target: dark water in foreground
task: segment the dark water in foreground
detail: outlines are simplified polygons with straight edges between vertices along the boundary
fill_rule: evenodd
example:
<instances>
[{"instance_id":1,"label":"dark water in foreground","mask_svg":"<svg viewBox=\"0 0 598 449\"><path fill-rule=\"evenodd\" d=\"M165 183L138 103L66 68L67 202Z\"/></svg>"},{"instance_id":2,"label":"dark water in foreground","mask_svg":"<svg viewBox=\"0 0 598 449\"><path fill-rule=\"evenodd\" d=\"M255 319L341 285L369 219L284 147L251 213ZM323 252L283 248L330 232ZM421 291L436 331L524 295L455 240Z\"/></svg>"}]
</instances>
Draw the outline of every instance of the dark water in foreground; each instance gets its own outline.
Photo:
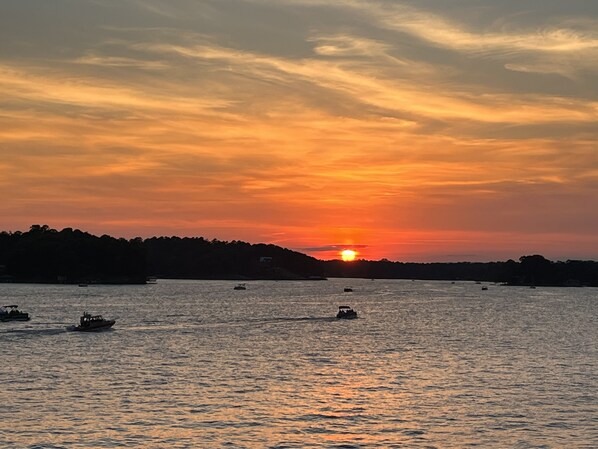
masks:
<instances>
[{"instance_id":1,"label":"dark water in foreground","mask_svg":"<svg viewBox=\"0 0 598 449\"><path fill-rule=\"evenodd\" d=\"M323 282L249 282L247 291L233 291L234 282L204 281L164 281L148 286L74 286L0 285L0 303L15 303L34 317L27 323L0 323L1 362L0 447L5 448L415 448L598 448L598 289L525 288L490 286L487 292L474 283L348 280L332 280ZM83 309L118 319L113 330L95 334L66 332L64 327L76 322ZM361 315L356 321L334 320L337 305L351 304ZM347 284L354 288L354 293L342 293Z\"/></svg>"}]
</instances>

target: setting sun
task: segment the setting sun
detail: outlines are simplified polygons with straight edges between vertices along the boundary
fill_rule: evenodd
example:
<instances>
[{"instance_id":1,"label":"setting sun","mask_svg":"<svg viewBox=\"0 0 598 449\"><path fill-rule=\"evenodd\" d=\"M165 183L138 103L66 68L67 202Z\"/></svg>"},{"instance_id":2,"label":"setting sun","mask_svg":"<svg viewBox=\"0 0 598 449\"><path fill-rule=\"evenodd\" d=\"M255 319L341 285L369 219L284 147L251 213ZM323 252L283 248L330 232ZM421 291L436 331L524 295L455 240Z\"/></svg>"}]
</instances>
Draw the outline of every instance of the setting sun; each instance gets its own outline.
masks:
<instances>
[{"instance_id":1,"label":"setting sun","mask_svg":"<svg viewBox=\"0 0 598 449\"><path fill-rule=\"evenodd\" d=\"M348 249L341 251L341 256L343 261L347 261L346 262L355 260L356 255L357 255L356 251Z\"/></svg>"}]
</instances>

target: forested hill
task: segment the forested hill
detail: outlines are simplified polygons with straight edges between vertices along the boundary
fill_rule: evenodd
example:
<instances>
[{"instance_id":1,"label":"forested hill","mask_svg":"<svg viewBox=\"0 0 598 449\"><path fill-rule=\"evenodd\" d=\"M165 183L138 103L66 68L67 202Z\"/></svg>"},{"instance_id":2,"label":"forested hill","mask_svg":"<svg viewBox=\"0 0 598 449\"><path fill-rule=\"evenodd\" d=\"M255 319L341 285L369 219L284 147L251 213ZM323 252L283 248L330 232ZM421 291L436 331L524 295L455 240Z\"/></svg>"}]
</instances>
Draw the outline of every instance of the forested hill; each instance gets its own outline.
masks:
<instances>
[{"instance_id":1,"label":"forested hill","mask_svg":"<svg viewBox=\"0 0 598 449\"><path fill-rule=\"evenodd\" d=\"M0 281L11 282L84 283L144 283L147 276L196 279L320 279L324 277L343 277L444 280L471 280L507 283L511 285L578 286L598 286L598 262L570 260L563 262L553 262L539 255L523 256L517 261L481 263L409 263L361 260L348 263L337 261L322 261L298 252L272 245L231 241L207 240L203 238L155 237L147 239L136 238L128 240L104 235L100 237L69 228L58 231L47 226L33 225L28 232L0 232Z\"/></svg>"},{"instance_id":2,"label":"forested hill","mask_svg":"<svg viewBox=\"0 0 598 449\"><path fill-rule=\"evenodd\" d=\"M312 257L274 245L254 244L238 241L227 242L216 240L207 240L203 238L153 237L144 241L144 247L147 252L148 262L147 266L148 272L156 276L172 278L219 279L302 279L314 276L323 276L323 267L320 261Z\"/></svg>"},{"instance_id":3,"label":"forested hill","mask_svg":"<svg viewBox=\"0 0 598 449\"><path fill-rule=\"evenodd\" d=\"M141 238L130 240L118 239L105 235L98 237L82 231L66 228L61 231L51 229L46 225L33 225L28 232L0 233L0 279L5 281L26 282L69 283L95 282L102 283L146 283L146 251Z\"/></svg>"},{"instance_id":4,"label":"forested hill","mask_svg":"<svg viewBox=\"0 0 598 449\"><path fill-rule=\"evenodd\" d=\"M300 279L323 275L321 261L303 254L273 245L255 244L235 241L229 242L200 238L156 237L144 240L140 238L128 240L122 238L118 239L105 235L98 237L82 231L69 228L58 231L47 226L33 225L28 232L0 232L0 281L10 282L89 283L145 283L147 276L158 276L172 278L207 279Z\"/></svg>"}]
</instances>

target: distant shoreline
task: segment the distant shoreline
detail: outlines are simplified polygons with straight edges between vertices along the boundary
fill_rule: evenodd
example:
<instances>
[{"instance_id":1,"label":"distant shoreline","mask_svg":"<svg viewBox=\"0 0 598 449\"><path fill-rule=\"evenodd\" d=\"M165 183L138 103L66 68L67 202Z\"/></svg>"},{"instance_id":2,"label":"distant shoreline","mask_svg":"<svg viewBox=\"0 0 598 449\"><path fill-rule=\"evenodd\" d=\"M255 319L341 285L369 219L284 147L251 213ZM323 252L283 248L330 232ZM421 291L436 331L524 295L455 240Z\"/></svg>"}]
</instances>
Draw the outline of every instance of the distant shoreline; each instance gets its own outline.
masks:
<instances>
[{"instance_id":1,"label":"distant shoreline","mask_svg":"<svg viewBox=\"0 0 598 449\"><path fill-rule=\"evenodd\" d=\"M309 282L326 281L334 279L355 279L366 280L369 278L351 277L335 277L314 279L306 278L290 278L286 279L231 277L223 278L191 278L169 277L159 277L154 281L147 281L139 282L135 281L127 282L112 281L98 282L67 282L24 280L12 280L0 279L0 284L23 284L46 285L58 285L88 287L98 286L151 285L156 283L161 280L186 281L226 281L237 282L241 281L245 282L260 281L287 282ZM578 284L549 285L527 284L513 284L488 281L482 282L473 280L453 279L433 279L427 278L423 279L409 278L371 278L372 281L379 280L383 281L388 280L427 282L450 282L454 284L458 283L477 284L488 286L501 287L515 287L534 288L538 287L547 288L597 288L597 286Z\"/></svg>"},{"instance_id":2,"label":"distant shoreline","mask_svg":"<svg viewBox=\"0 0 598 449\"><path fill-rule=\"evenodd\" d=\"M312 281L330 278L405 279L452 281L473 281L497 283L513 286L598 287L598 262L574 260L552 262L540 255L521 256L518 261L510 260L503 262L460 262L414 263L394 262L383 259L378 261L358 260L347 262L336 260L323 261L302 253L270 244L251 244L240 241L228 242L201 238L155 237L144 239L138 238L127 240L104 235L100 237L69 227L59 231L44 225L33 225L28 232L0 232L0 281L12 283L130 285L145 284L148 278L245 281L252 280L291 280Z\"/></svg>"}]
</instances>

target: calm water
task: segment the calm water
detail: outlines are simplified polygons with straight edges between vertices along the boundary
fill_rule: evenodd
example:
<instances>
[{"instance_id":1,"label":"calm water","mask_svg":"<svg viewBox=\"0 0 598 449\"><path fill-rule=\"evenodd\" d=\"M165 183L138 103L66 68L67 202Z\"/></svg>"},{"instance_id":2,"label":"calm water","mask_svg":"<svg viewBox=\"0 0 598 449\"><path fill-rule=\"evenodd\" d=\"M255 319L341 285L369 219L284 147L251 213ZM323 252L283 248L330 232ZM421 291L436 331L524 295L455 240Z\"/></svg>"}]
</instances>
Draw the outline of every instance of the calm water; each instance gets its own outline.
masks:
<instances>
[{"instance_id":1,"label":"calm water","mask_svg":"<svg viewBox=\"0 0 598 449\"><path fill-rule=\"evenodd\" d=\"M105 447L154 448L598 448L598 289L531 289L490 285L488 291L473 283L349 280L331 280L320 282L248 282L246 291L233 291L233 281L164 281L148 286L52 286L0 284L0 304L17 303L34 317L27 323L0 323L1 370L0 439L1 448L80 448ZM118 319L113 330L94 334L66 332L64 326L75 324L83 310ZM361 316L353 321L334 320L337 305L351 304ZM354 293L343 293L343 286L353 286Z\"/></svg>"}]
</instances>

